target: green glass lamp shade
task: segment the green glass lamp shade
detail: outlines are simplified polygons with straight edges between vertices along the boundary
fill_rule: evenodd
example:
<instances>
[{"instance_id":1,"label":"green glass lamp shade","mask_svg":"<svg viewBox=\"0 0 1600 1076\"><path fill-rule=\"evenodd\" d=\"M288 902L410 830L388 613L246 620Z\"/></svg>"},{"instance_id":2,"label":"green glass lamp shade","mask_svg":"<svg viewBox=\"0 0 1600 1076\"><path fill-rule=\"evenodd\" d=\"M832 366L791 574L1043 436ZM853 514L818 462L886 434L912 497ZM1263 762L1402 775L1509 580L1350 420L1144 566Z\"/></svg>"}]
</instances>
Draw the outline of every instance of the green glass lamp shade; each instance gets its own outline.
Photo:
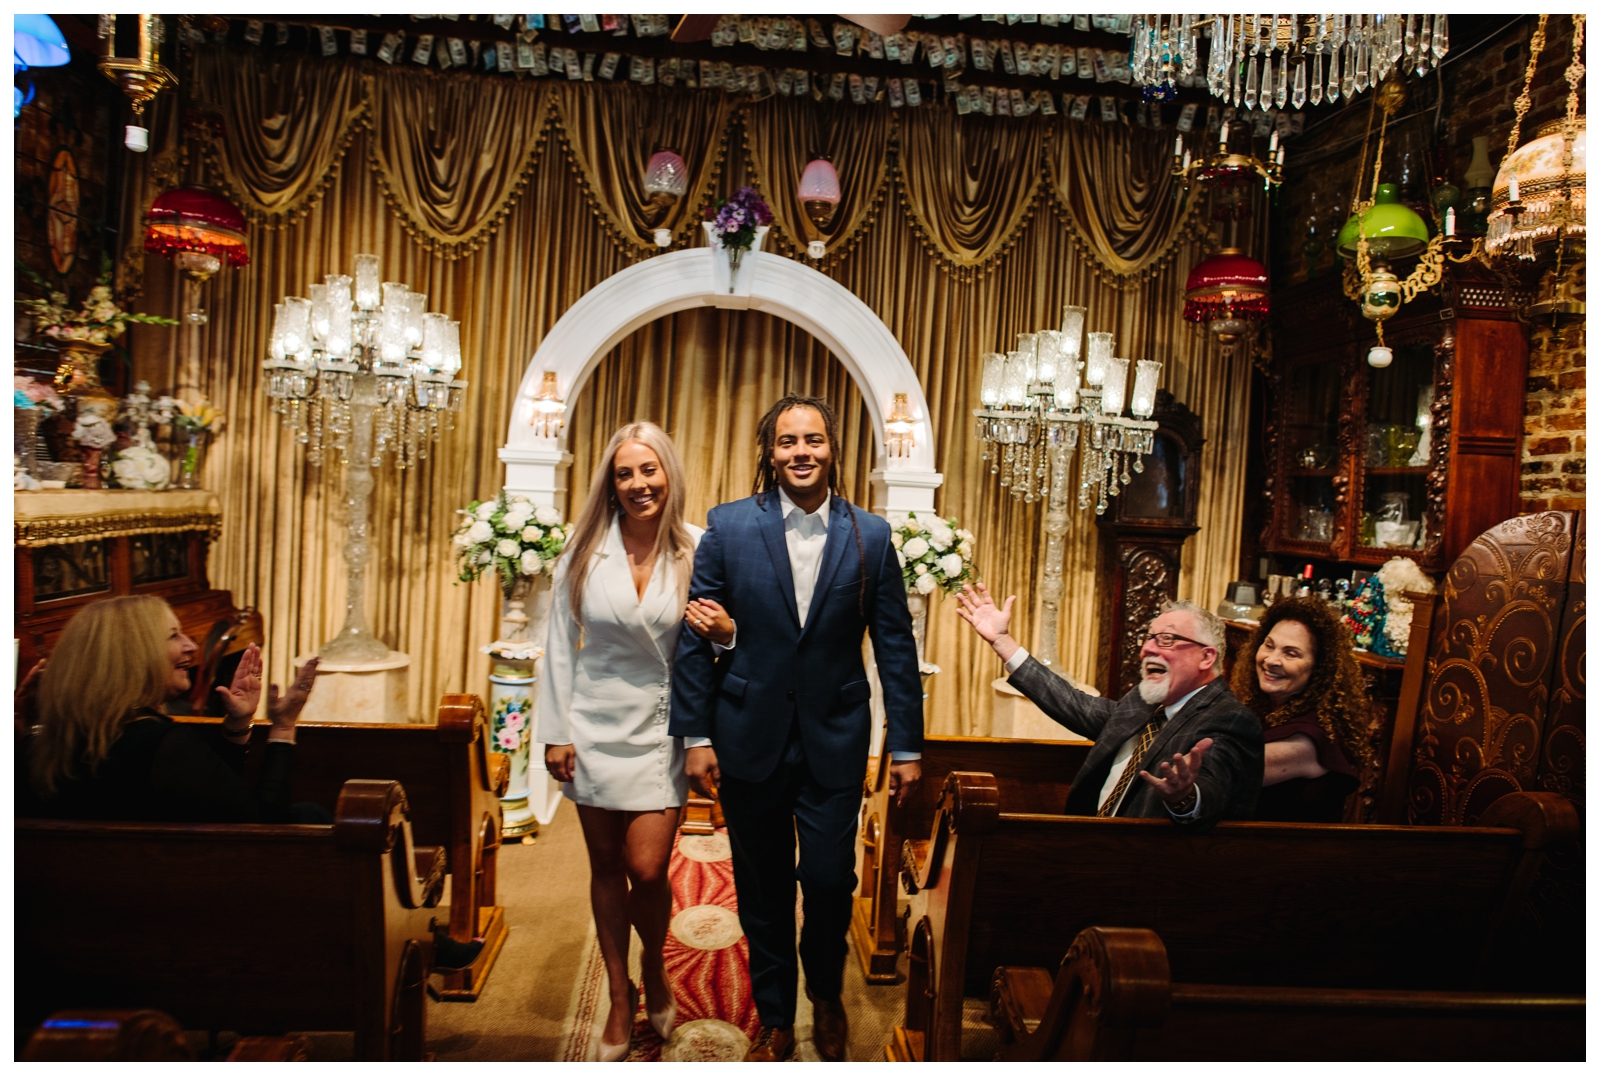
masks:
<instances>
[{"instance_id":1,"label":"green glass lamp shade","mask_svg":"<svg viewBox=\"0 0 1600 1076\"><path fill-rule=\"evenodd\" d=\"M1393 260L1418 254L1425 248L1429 238L1427 225L1418 214L1400 202L1397 187L1392 184L1379 184L1375 198L1375 204L1359 219L1353 215L1341 229L1335 242L1338 255L1348 258L1355 257L1361 230L1365 230L1371 255Z\"/></svg>"}]
</instances>

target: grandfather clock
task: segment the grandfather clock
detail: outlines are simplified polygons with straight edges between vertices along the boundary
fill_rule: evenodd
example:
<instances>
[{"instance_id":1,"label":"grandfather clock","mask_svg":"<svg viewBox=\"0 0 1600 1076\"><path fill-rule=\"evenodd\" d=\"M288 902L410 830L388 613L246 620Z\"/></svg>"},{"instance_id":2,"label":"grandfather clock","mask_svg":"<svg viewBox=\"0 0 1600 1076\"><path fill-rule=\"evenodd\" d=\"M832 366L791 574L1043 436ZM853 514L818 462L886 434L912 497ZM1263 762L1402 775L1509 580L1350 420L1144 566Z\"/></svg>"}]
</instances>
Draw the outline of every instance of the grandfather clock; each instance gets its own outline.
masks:
<instances>
[{"instance_id":1,"label":"grandfather clock","mask_svg":"<svg viewBox=\"0 0 1600 1076\"><path fill-rule=\"evenodd\" d=\"M1100 530L1100 578L1098 687L1104 697L1119 698L1138 683L1139 637L1164 601L1176 597L1183 543L1199 529L1197 519L1200 450L1203 443L1200 418L1165 390L1158 392L1154 418L1159 424L1152 453L1144 459L1144 469L1110 501L1106 513L1095 520Z\"/></svg>"}]
</instances>

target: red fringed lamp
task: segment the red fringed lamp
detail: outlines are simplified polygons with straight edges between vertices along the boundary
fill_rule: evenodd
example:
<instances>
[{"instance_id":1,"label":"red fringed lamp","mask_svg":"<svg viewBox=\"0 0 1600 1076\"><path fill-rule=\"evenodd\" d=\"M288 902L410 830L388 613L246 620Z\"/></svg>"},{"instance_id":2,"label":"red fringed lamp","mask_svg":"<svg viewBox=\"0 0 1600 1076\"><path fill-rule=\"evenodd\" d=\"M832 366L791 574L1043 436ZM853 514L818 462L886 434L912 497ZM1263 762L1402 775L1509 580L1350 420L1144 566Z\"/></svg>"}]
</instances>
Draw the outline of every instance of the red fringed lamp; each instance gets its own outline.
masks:
<instances>
[{"instance_id":1,"label":"red fringed lamp","mask_svg":"<svg viewBox=\"0 0 1600 1076\"><path fill-rule=\"evenodd\" d=\"M1196 265L1187 279L1184 320L1204 324L1221 342L1232 343L1251 331L1253 323L1265 320L1270 312L1268 276L1265 266L1236 248L1228 248Z\"/></svg>"},{"instance_id":2,"label":"red fringed lamp","mask_svg":"<svg viewBox=\"0 0 1600 1076\"><path fill-rule=\"evenodd\" d=\"M184 186L165 192L156 198L147 215L145 250L170 258L192 283L187 286L185 321L204 324L208 317L189 298L195 298L198 286L216 272L224 261L236 268L249 265L245 219L240 210L215 190L199 186Z\"/></svg>"}]
</instances>

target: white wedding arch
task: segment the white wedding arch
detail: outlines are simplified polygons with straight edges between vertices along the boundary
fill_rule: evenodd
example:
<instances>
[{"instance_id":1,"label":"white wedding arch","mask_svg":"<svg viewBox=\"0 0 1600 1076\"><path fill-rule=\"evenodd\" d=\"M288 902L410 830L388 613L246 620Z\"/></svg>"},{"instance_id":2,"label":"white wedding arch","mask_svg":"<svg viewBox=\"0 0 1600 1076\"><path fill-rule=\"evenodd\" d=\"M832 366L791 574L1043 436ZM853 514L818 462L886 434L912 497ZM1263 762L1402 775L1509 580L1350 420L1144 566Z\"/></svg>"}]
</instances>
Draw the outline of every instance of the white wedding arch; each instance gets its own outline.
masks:
<instances>
[{"instance_id":1,"label":"white wedding arch","mask_svg":"<svg viewBox=\"0 0 1600 1076\"><path fill-rule=\"evenodd\" d=\"M859 386L874 428L876 452L870 509L883 514L931 510L943 476L934 470L934 439L926 401L913 367L888 327L851 290L799 261L753 249L734 271L720 248L701 247L655 256L609 277L573 304L545 337L526 368L512 411L506 443L498 453L506 468L505 487L536 502L565 509L566 472L572 457L566 450L567 429L555 438L534 436L535 402L545 371L555 371L560 397L571 405L603 356L638 328L671 313L702 306L756 310L776 315L807 331L836 356ZM896 393L905 393L913 423L914 447L904 457L887 454L884 423Z\"/></svg>"}]
</instances>

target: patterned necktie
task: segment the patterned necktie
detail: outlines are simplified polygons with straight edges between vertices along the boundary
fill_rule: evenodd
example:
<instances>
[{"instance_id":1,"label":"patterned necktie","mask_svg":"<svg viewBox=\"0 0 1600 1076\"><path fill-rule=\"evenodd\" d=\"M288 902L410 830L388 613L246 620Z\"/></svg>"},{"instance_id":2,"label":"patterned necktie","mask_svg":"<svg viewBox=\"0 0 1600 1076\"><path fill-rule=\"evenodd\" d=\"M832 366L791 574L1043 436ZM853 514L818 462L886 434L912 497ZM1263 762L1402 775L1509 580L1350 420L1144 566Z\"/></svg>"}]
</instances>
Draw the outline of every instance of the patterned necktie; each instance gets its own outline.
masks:
<instances>
[{"instance_id":1,"label":"patterned necktie","mask_svg":"<svg viewBox=\"0 0 1600 1076\"><path fill-rule=\"evenodd\" d=\"M1164 715L1158 710L1155 716L1139 731L1137 743L1111 794L1097 812L1097 817L1106 818L1114 815L1124 795L1140 770L1142 762L1154 740L1163 722Z\"/></svg>"}]
</instances>

